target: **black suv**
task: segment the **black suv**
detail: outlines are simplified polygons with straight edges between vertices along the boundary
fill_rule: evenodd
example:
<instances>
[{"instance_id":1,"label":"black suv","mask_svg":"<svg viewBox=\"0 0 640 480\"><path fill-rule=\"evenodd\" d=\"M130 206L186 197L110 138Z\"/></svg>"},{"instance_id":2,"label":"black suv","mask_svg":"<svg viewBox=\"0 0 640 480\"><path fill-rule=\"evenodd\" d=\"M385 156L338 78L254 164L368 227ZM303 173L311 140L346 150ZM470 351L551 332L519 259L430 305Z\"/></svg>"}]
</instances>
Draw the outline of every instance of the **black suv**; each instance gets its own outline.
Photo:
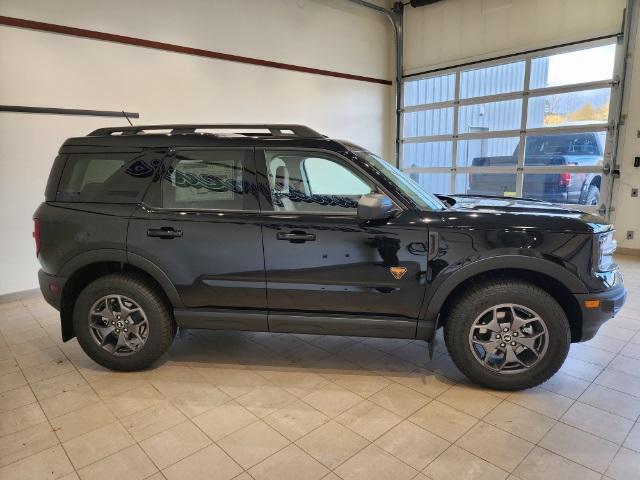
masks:
<instances>
[{"instance_id":1,"label":"black suv","mask_svg":"<svg viewBox=\"0 0 640 480\"><path fill-rule=\"evenodd\" d=\"M562 366L571 342L586 341L621 307L627 295L614 259L613 228L598 217L541 202L497 197L435 196L425 192L393 166L352 143L330 139L306 127L295 125L169 125L98 129L87 136L66 140L55 160L46 189L46 199L34 215L41 290L49 303L60 310L63 340L76 337L87 354L98 363L117 371L147 368L169 348L178 327L420 339L433 343L437 328L444 327L445 342L455 363L472 380L490 387L509 390L527 388L545 381Z\"/></svg>"}]
</instances>

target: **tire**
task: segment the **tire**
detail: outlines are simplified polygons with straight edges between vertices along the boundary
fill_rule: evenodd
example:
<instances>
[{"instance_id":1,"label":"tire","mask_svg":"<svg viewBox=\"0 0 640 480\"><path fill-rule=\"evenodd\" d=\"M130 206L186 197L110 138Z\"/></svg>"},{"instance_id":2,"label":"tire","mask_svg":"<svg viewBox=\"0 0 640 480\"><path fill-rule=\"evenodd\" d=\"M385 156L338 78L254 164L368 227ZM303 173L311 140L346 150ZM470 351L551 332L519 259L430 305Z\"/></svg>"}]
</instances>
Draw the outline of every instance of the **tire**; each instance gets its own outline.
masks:
<instances>
[{"instance_id":1,"label":"tire","mask_svg":"<svg viewBox=\"0 0 640 480\"><path fill-rule=\"evenodd\" d=\"M78 297L73 312L73 324L78 342L87 355L97 363L112 370L125 371L141 370L149 366L168 350L176 333L175 323L169 307L163 297L147 282L138 276L121 273L114 273L99 278L84 288ZM120 344L120 335L128 335L128 343ZM131 324L121 322L122 317L131 320ZM91 328L90 321L97 325L101 328ZM132 308L130 315L126 315L126 308ZM102 311L92 315L90 320L90 312L98 310ZM117 348L116 353L109 351L112 347ZM110 308L106 308L106 303L110 301ZM99 345L101 340L108 346ZM111 333L103 334L111 329ZM134 305L140 308L133 309Z\"/></svg>"},{"instance_id":2,"label":"tire","mask_svg":"<svg viewBox=\"0 0 640 480\"><path fill-rule=\"evenodd\" d=\"M501 279L488 281L471 287L456 298L444 324L444 338L451 357L460 370L471 380L483 386L499 390L518 390L530 388L544 382L554 375L562 365L568 353L571 340L569 323L563 310L553 297L537 286L518 279ZM513 311L516 318L527 318L524 330L513 328L514 324L508 321L513 318ZM516 354L517 361L507 362L508 357L505 350L516 344L511 350ZM498 328L493 328L496 324L484 323L499 317L504 323L497 322ZM534 348L528 349L518 342L534 342ZM504 304L516 304L513 310ZM521 366L523 358L528 366ZM485 351L482 341L489 346ZM487 355L492 349L496 355ZM503 332L505 327L511 330L507 333ZM514 330L520 338L514 338ZM541 321L535 320L534 313ZM533 340L540 332L539 339ZM501 363L503 370L499 370Z\"/></svg>"},{"instance_id":3,"label":"tire","mask_svg":"<svg viewBox=\"0 0 640 480\"><path fill-rule=\"evenodd\" d=\"M587 190L583 203L586 205L593 205L597 206L600 205L600 191L596 185L590 185Z\"/></svg>"}]
</instances>

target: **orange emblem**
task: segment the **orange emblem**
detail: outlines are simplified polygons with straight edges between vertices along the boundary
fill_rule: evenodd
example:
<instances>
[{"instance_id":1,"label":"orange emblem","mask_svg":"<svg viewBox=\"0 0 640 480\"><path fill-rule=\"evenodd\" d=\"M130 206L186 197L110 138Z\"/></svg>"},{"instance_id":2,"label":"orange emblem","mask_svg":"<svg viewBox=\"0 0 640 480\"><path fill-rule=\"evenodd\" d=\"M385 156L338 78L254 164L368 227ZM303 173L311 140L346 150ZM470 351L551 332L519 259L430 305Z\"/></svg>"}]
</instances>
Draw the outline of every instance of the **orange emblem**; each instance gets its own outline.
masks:
<instances>
[{"instance_id":1,"label":"orange emblem","mask_svg":"<svg viewBox=\"0 0 640 480\"><path fill-rule=\"evenodd\" d=\"M406 267L398 266L394 267L390 267L390 271L393 276L396 280L400 280L404 275L406 273L407 269Z\"/></svg>"}]
</instances>

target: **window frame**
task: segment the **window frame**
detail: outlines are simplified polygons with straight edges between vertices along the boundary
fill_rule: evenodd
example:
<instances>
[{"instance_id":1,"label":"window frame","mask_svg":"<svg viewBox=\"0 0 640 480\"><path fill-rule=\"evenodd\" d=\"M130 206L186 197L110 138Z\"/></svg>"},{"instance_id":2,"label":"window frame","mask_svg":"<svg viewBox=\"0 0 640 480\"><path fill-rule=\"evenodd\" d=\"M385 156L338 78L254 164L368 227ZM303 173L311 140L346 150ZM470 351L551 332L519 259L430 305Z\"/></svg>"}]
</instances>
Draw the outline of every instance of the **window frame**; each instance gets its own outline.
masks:
<instances>
[{"instance_id":1,"label":"window frame","mask_svg":"<svg viewBox=\"0 0 640 480\"><path fill-rule=\"evenodd\" d=\"M620 101L620 73L622 66L622 49L614 36L597 40L540 50L533 53L519 54L488 61L440 69L436 71L404 78L400 128L399 136L401 144L399 163L401 171L409 173L449 173L450 190L453 195L465 193L456 191L456 176L460 174L479 173L516 173L516 196L522 197L525 173L599 173L603 176L600 189L602 204L608 212L610 179L605 179L608 167L613 170L616 127L615 117ZM533 59L599 47L616 44L613 70L611 79L540 88L531 88L531 67ZM529 99L551 95L598 89L610 88L609 114L607 122L572 125L527 128ZM562 167L529 166L525 165L525 144L527 136L581 132L606 133L602 165L582 166L567 165ZM519 91L461 99L460 92L462 72L518 62L525 61L523 88ZM516 99L521 100L520 125L517 129L480 132L459 133L460 107ZM519 137L516 167L478 167L458 165L458 146L461 141ZM404 113L443 108L453 108L453 134L404 137ZM455 74L453 98L450 100L404 107L404 86L410 82L427 78L434 78ZM404 144L438 142L452 142L451 167L404 167ZM568 203L566 206L596 213L604 213L602 207Z\"/></svg>"}]
</instances>

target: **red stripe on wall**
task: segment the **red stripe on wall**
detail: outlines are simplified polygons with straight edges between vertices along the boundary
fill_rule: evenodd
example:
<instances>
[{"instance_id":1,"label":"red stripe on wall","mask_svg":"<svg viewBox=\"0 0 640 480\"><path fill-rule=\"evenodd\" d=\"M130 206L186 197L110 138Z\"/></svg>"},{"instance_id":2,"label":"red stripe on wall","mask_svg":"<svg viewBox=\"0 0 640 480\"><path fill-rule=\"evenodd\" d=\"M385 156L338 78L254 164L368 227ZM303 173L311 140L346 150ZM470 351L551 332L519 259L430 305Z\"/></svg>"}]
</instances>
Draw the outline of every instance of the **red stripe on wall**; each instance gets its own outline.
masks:
<instances>
[{"instance_id":1,"label":"red stripe on wall","mask_svg":"<svg viewBox=\"0 0 640 480\"><path fill-rule=\"evenodd\" d=\"M261 66L346 79L388 85L393 83L388 80L308 67L277 62L207 50L126 36L54 24L4 16L0 16L0 25L50 32L129 45L137 46L203 57Z\"/></svg>"}]
</instances>

